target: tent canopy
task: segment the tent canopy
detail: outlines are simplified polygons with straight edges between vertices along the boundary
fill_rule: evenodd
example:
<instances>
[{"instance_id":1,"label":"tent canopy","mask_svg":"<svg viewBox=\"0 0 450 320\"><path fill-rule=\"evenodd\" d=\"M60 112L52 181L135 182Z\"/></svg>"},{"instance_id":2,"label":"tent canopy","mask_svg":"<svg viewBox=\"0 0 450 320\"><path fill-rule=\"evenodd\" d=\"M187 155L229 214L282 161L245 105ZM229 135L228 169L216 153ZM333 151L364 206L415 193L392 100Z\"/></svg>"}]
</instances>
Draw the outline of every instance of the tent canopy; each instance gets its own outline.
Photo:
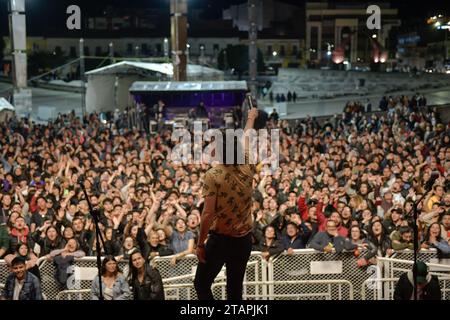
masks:
<instances>
[{"instance_id":1,"label":"tent canopy","mask_svg":"<svg viewBox=\"0 0 450 320\"><path fill-rule=\"evenodd\" d=\"M89 76L94 75L131 74L141 73L146 74L157 73L165 75L171 77L173 76L173 65L170 63L153 63L141 62L124 61L113 64L87 72L85 74ZM193 77L202 75L211 76L223 76L223 72L219 70L211 68L198 65L188 64L187 67L187 73L188 77Z\"/></svg>"},{"instance_id":2,"label":"tent canopy","mask_svg":"<svg viewBox=\"0 0 450 320\"><path fill-rule=\"evenodd\" d=\"M6 110L15 111L15 108L4 98L0 98L0 111Z\"/></svg>"},{"instance_id":3,"label":"tent canopy","mask_svg":"<svg viewBox=\"0 0 450 320\"><path fill-rule=\"evenodd\" d=\"M169 63L155 63L143 62L123 61L117 63L93 70L86 73L88 79L86 97L86 110L89 112L99 112L112 111L116 109L123 110L128 106L132 105L132 100L130 94L130 88L135 81L158 81L162 80L169 81L173 78L173 66ZM192 81L223 80L223 71L201 66L188 64L187 69L187 79Z\"/></svg>"}]
</instances>

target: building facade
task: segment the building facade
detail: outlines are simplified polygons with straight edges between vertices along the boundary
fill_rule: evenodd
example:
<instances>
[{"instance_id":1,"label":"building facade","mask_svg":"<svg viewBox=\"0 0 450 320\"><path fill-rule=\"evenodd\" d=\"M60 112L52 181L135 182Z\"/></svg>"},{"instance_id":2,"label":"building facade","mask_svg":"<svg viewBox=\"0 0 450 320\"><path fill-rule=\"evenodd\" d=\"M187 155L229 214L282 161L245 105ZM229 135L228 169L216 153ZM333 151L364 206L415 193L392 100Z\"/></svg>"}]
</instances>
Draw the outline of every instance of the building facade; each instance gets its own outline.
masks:
<instances>
[{"instance_id":1,"label":"building facade","mask_svg":"<svg viewBox=\"0 0 450 320\"><path fill-rule=\"evenodd\" d=\"M391 36L391 31L400 26L400 21L398 17L398 10L390 7L389 3L380 3L376 4L381 8L381 30L369 30L367 26L367 19L371 16L367 12L367 7L371 4L351 3L342 4L327 2L308 2L305 9L306 15L306 59L313 63L323 65L332 59L333 52L339 48L343 50L343 59L349 63L369 63L373 56L372 51L374 46L373 41L375 40L384 48L388 51L390 59L395 57L395 42Z\"/></svg>"}]
</instances>

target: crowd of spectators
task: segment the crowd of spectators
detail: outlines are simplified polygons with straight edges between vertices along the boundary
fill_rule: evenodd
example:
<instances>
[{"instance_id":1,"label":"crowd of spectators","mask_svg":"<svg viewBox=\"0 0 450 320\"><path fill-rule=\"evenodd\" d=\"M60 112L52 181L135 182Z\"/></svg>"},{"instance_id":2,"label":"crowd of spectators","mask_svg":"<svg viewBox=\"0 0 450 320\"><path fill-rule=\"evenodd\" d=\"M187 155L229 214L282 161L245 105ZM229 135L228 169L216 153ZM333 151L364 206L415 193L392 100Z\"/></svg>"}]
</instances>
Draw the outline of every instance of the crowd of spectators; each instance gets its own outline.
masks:
<instances>
[{"instance_id":1,"label":"crowd of spectators","mask_svg":"<svg viewBox=\"0 0 450 320\"><path fill-rule=\"evenodd\" d=\"M419 242L422 248L436 248L441 257L450 257L450 188L448 176L450 171L450 128L440 120L440 113L426 106L419 106L416 100L404 96L390 98L389 111L379 115L358 112L332 118L322 123L310 118L293 122L270 120L269 126L280 128L280 167L272 171L265 164L255 176L252 209L254 214L253 247L267 259L286 250L291 255L294 249L311 248L325 252L355 251L357 264L362 267L375 262L377 256L390 256L395 250L412 249L413 204L424 195L428 185L432 189L418 205ZM95 113L81 119L69 113L46 125L37 125L25 119L14 119L0 126L0 258L10 261L19 255L27 260L27 268L32 271L39 256L65 264L78 257L96 255L94 225L86 199L79 183L83 183L93 207L100 212L100 229L106 241L100 244L102 254L113 256L118 261L129 258L138 249L147 260L159 256L170 256L174 265L185 256L195 252L203 203L202 179L209 165L183 165L170 161L170 153L173 146L170 127L151 134L128 127L125 121L103 123ZM60 275L59 283L63 284L65 277Z\"/></svg>"}]
</instances>

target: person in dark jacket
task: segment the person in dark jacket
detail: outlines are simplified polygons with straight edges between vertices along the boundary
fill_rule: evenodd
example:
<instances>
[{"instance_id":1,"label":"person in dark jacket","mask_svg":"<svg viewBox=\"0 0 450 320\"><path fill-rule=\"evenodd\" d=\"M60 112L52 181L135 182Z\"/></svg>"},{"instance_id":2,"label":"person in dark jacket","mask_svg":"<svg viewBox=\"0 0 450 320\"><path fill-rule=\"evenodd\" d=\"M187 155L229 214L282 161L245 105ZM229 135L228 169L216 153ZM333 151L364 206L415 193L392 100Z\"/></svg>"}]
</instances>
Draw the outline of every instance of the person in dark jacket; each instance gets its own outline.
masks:
<instances>
[{"instance_id":1,"label":"person in dark jacket","mask_svg":"<svg viewBox=\"0 0 450 320\"><path fill-rule=\"evenodd\" d=\"M306 242L308 238L310 230L303 223L299 226L293 222L288 222L286 228L286 233L283 237L282 240L284 247L284 249L288 251L288 254L292 254L294 249L302 249L306 248ZM303 231L301 233L299 228Z\"/></svg>"},{"instance_id":2,"label":"person in dark jacket","mask_svg":"<svg viewBox=\"0 0 450 320\"><path fill-rule=\"evenodd\" d=\"M9 242L10 242L8 230L6 224L2 224L1 226L0 224L0 259L8 252L9 248Z\"/></svg>"},{"instance_id":3,"label":"person in dark jacket","mask_svg":"<svg viewBox=\"0 0 450 320\"><path fill-rule=\"evenodd\" d=\"M121 247L121 243L117 237L117 232L113 228L109 227L105 230L105 235L104 250L106 255L118 256L120 253Z\"/></svg>"},{"instance_id":4,"label":"person in dark jacket","mask_svg":"<svg viewBox=\"0 0 450 320\"><path fill-rule=\"evenodd\" d=\"M384 226L379 220L372 222L369 229L369 233L368 240L374 246L371 246L370 253L365 258L369 260L378 256L384 257L392 255L393 252L391 239L389 237Z\"/></svg>"},{"instance_id":5,"label":"person in dark jacket","mask_svg":"<svg viewBox=\"0 0 450 320\"><path fill-rule=\"evenodd\" d=\"M10 273L6 281L5 287L3 293L3 298L9 300L42 300L41 286L38 278L30 272L27 272L26 268L26 264L25 260L21 257L15 257L11 263L13 273Z\"/></svg>"},{"instance_id":6,"label":"person in dark jacket","mask_svg":"<svg viewBox=\"0 0 450 320\"><path fill-rule=\"evenodd\" d=\"M429 274L427 265L421 261L417 261L417 300L441 300L441 291L439 283L437 276ZM413 283L414 285L413 272L409 271L402 274L399 279L396 285L394 292L394 300L414 300L414 290Z\"/></svg>"},{"instance_id":7,"label":"person in dark jacket","mask_svg":"<svg viewBox=\"0 0 450 320\"><path fill-rule=\"evenodd\" d=\"M168 246L160 243L159 240L159 236L157 232L153 231L150 232L148 244L146 247L146 251L143 255L149 258L147 259L151 259L157 256L166 256L173 255L174 251Z\"/></svg>"},{"instance_id":8,"label":"person in dark jacket","mask_svg":"<svg viewBox=\"0 0 450 320\"><path fill-rule=\"evenodd\" d=\"M319 251L330 253L333 252L341 252L344 250L353 250L358 247L348 239L338 235L336 223L334 220L329 219L326 223L326 231L315 234L311 241L309 247Z\"/></svg>"},{"instance_id":9,"label":"person in dark jacket","mask_svg":"<svg viewBox=\"0 0 450 320\"><path fill-rule=\"evenodd\" d=\"M255 220L253 224L252 235L252 251L259 251L262 243L263 243L264 238L262 230L262 228L259 222Z\"/></svg>"},{"instance_id":10,"label":"person in dark jacket","mask_svg":"<svg viewBox=\"0 0 450 320\"><path fill-rule=\"evenodd\" d=\"M74 236L79 244L81 249L85 252L86 255L90 255L92 253L90 252L93 245L94 235L92 231L85 228L85 224L82 218L78 217L75 217L72 222L72 227L74 232Z\"/></svg>"},{"instance_id":11,"label":"person in dark jacket","mask_svg":"<svg viewBox=\"0 0 450 320\"><path fill-rule=\"evenodd\" d=\"M130 285L133 289L134 300L164 300L165 298L163 285L161 276L158 270L151 267L149 263L147 263L140 251L136 251L131 254L129 261L129 281Z\"/></svg>"},{"instance_id":12,"label":"person in dark jacket","mask_svg":"<svg viewBox=\"0 0 450 320\"><path fill-rule=\"evenodd\" d=\"M48 255L51 251L64 248L66 243L66 242L61 236L57 228L51 225L49 225L45 230L45 237L41 237L41 231L38 229L33 235L33 239L40 247L39 258Z\"/></svg>"},{"instance_id":13,"label":"person in dark jacket","mask_svg":"<svg viewBox=\"0 0 450 320\"><path fill-rule=\"evenodd\" d=\"M270 257L275 256L279 254L284 251L283 245L281 241L277 239L277 234L275 228L271 225L267 225L264 231L264 238L262 243L260 247L259 246L259 251L261 251L264 259L269 260Z\"/></svg>"}]
</instances>

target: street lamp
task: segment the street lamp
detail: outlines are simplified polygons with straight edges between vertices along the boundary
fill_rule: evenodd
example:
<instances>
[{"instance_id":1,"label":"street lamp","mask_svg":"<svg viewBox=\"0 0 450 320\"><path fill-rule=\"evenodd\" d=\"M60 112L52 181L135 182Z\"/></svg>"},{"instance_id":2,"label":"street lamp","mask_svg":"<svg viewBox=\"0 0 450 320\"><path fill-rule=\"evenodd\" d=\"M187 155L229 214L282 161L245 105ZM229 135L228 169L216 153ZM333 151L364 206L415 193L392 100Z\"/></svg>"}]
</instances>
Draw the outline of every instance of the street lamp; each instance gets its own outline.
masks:
<instances>
[{"instance_id":1,"label":"street lamp","mask_svg":"<svg viewBox=\"0 0 450 320\"><path fill-rule=\"evenodd\" d=\"M332 54L331 48L334 46L330 43L328 42L326 42L327 46L327 50L326 54L329 58Z\"/></svg>"},{"instance_id":2,"label":"street lamp","mask_svg":"<svg viewBox=\"0 0 450 320\"><path fill-rule=\"evenodd\" d=\"M372 37L374 39L378 38L377 37L377 34L373 34Z\"/></svg>"},{"instance_id":3,"label":"street lamp","mask_svg":"<svg viewBox=\"0 0 450 320\"><path fill-rule=\"evenodd\" d=\"M167 38L164 38L164 46L163 44L164 50L164 57L166 57L167 58L169 53L169 49L168 40Z\"/></svg>"},{"instance_id":4,"label":"street lamp","mask_svg":"<svg viewBox=\"0 0 450 320\"><path fill-rule=\"evenodd\" d=\"M275 57L279 54L275 51L272 52L273 57Z\"/></svg>"},{"instance_id":5,"label":"street lamp","mask_svg":"<svg viewBox=\"0 0 450 320\"><path fill-rule=\"evenodd\" d=\"M113 64L114 62L114 46L112 41L110 44L109 42L109 49L110 63Z\"/></svg>"},{"instance_id":6,"label":"street lamp","mask_svg":"<svg viewBox=\"0 0 450 320\"><path fill-rule=\"evenodd\" d=\"M139 57L139 54L140 48L138 44L135 48L135 53L136 57Z\"/></svg>"},{"instance_id":7,"label":"street lamp","mask_svg":"<svg viewBox=\"0 0 450 320\"><path fill-rule=\"evenodd\" d=\"M190 49L190 44L186 44L186 57L187 61L189 61Z\"/></svg>"}]
</instances>

